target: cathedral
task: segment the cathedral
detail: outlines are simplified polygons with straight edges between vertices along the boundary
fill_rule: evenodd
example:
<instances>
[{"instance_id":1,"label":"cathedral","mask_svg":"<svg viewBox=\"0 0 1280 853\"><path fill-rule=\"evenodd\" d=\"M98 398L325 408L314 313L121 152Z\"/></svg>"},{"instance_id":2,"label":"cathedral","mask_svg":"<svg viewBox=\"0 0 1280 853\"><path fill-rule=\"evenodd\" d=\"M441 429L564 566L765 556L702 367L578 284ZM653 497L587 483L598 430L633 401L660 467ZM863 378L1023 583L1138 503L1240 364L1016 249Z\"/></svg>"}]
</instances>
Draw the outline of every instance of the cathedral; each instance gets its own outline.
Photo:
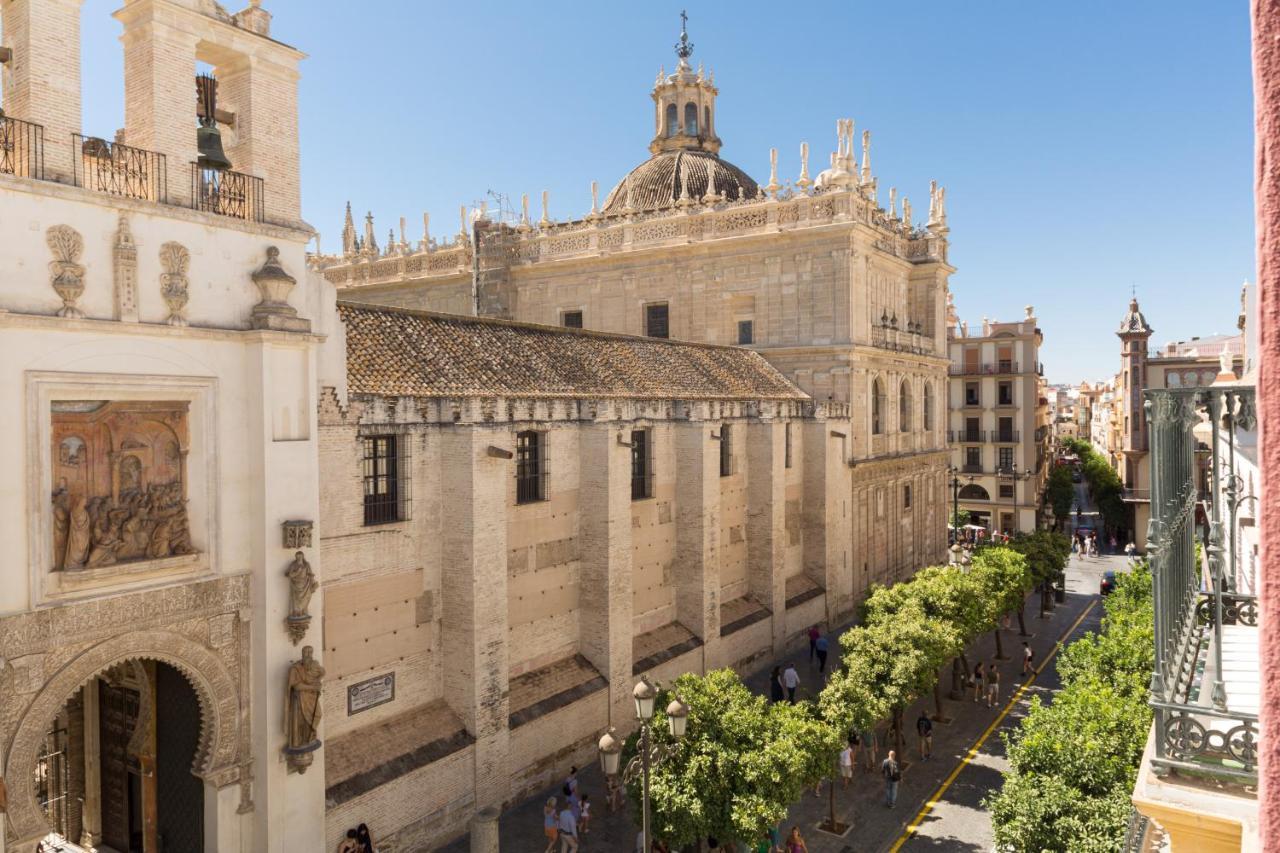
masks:
<instances>
[{"instance_id":1,"label":"cathedral","mask_svg":"<svg viewBox=\"0 0 1280 853\"><path fill-rule=\"evenodd\" d=\"M465 208L455 237L376 245L371 217L359 235L348 211L341 256L307 255L314 231L301 217L296 105L301 51L272 37L272 15L256 0L234 14L212 0L126 0L115 16L123 28L126 125L107 140L81 128L80 4L63 0L5 0L0 35L4 106L0 116L0 422L3 426L0 534L10 558L0 564L0 853L32 853L42 841L66 851L268 853L335 849L351 827L367 823L384 853L433 849L594 758L601 734L633 728L632 685L725 666L747 669L780 654L812 624L844 625L869 587L945 560L947 224L943 189L931 189L927 224L917 225L906 197L881 202L867 135L840 119L829 168L781 184L775 168L764 185L720 157L714 78L691 63L693 46L682 33L673 70L655 81L650 155L578 220L540 218Z\"/></svg>"}]
</instances>

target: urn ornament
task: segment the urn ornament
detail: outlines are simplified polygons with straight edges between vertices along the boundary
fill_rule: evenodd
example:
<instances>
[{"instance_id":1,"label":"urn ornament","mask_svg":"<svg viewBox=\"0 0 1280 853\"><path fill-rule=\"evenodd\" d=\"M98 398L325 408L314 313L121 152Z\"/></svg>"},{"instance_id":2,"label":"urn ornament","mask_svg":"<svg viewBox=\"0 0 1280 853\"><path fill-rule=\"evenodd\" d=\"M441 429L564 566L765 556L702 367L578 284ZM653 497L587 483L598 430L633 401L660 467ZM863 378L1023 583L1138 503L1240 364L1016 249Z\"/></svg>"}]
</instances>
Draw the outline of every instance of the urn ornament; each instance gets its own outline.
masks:
<instances>
[{"instance_id":1,"label":"urn ornament","mask_svg":"<svg viewBox=\"0 0 1280 853\"><path fill-rule=\"evenodd\" d=\"M56 314L60 317L76 319L84 316L77 303L84 290L85 268L77 262L83 250L83 239L76 230L66 225L56 225L47 230L46 241L55 259L50 262L51 285L63 302L63 306Z\"/></svg>"}]
</instances>

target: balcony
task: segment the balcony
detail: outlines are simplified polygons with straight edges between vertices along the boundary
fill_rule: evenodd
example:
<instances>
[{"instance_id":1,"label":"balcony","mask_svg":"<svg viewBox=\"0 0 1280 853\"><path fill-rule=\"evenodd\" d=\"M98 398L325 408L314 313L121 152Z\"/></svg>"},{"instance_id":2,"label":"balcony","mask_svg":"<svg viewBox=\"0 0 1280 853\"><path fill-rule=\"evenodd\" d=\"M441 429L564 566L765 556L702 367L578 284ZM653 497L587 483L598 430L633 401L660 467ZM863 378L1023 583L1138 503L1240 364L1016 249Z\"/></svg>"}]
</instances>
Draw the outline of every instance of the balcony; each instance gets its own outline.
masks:
<instances>
[{"instance_id":1,"label":"balcony","mask_svg":"<svg viewBox=\"0 0 1280 853\"><path fill-rule=\"evenodd\" d=\"M1201 497L1197 485L1196 440L1191 431L1204 411L1211 422L1252 430L1256 424L1253 389L1197 389L1148 390L1152 457L1151 519L1147 547L1152 566L1155 619L1155 670L1150 693L1155 722L1133 801L1172 834L1173 849L1184 849L1178 841L1201 837L1206 825L1223 825L1240 837L1239 813L1256 810L1260 686L1256 597L1234 591L1237 555L1224 546L1224 532L1239 509L1232 484L1238 481L1233 458L1224 459L1214 441L1210 483L1223 484L1224 494L1207 505L1207 525L1195 526ZM1204 561L1196 563L1197 540L1202 547Z\"/></svg>"},{"instance_id":2,"label":"balcony","mask_svg":"<svg viewBox=\"0 0 1280 853\"><path fill-rule=\"evenodd\" d=\"M1147 489L1124 488L1122 494L1122 499L1126 502L1149 502L1151 497L1151 490Z\"/></svg>"},{"instance_id":3,"label":"balcony","mask_svg":"<svg viewBox=\"0 0 1280 853\"><path fill-rule=\"evenodd\" d=\"M887 319L880 325L873 325L870 330L870 340L873 347L916 354L931 354L935 351L933 338L923 333L923 324L908 322L908 329L897 329L895 317L891 326Z\"/></svg>"},{"instance_id":4,"label":"balcony","mask_svg":"<svg viewBox=\"0 0 1280 853\"><path fill-rule=\"evenodd\" d=\"M982 464L963 464L960 469L962 473L971 474L980 474L985 473Z\"/></svg>"},{"instance_id":5,"label":"balcony","mask_svg":"<svg viewBox=\"0 0 1280 853\"><path fill-rule=\"evenodd\" d=\"M977 429L971 430L970 429L960 430L948 431L948 442L953 443L982 443L986 441L986 431Z\"/></svg>"},{"instance_id":6,"label":"balcony","mask_svg":"<svg viewBox=\"0 0 1280 853\"><path fill-rule=\"evenodd\" d=\"M163 203L167 202L167 172L166 159L163 154L97 138L73 134L73 176L75 185L99 192L130 198Z\"/></svg>"},{"instance_id":7,"label":"balcony","mask_svg":"<svg viewBox=\"0 0 1280 853\"><path fill-rule=\"evenodd\" d=\"M1019 372L1019 363L1014 360L996 360L998 361L973 364L958 364L952 363L949 367L949 375L955 376L1015 374Z\"/></svg>"},{"instance_id":8,"label":"balcony","mask_svg":"<svg viewBox=\"0 0 1280 853\"><path fill-rule=\"evenodd\" d=\"M991 441L995 443L1016 443L1020 442L1020 431L1016 429L998 429L991 432Z\"/></svg>"},{"instance_id":9,"label":"balcony","mask_svg":"<svg viewBox=\"0 0 1280 853\"><path fill-rule=\"evenodd\" d=\"M0 173L38 179L44 179L44 128L40 125L5 116L0 115Z\"/></svg>"},{"instance_id":10,"label":"balcony","mask_svg":"<svg viewBox=\"0 0 1280 853\"><path fill-rule=\"evenodd\" d=\"M196 163L191 163L192 189L192 205L194 209L254 222L264 222L263 180L258 177L229 170L221 170L203 167Z\"/></svg>"}]
</instances>

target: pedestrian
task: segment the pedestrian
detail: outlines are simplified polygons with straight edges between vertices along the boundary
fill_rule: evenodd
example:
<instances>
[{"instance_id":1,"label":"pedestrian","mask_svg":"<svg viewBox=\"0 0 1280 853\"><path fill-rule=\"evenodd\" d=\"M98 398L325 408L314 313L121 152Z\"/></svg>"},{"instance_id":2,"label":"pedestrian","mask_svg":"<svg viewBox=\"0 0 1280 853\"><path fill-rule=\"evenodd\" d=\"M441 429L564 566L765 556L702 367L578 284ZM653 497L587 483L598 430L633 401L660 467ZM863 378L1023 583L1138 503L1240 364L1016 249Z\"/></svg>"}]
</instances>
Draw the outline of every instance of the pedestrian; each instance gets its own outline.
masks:
<instances>
[{"instance_id":1,"label":"pedestrian","mask_svg":"<svg viewBox=\"0 0 1280 853\"><path fill-rule=\"evenodd\" d=\"M819 664L819 672L824 673L828 654L829 641L825 635L821 635L817 639L815 643L817 657Z\"/></svg>"},{"instance_id":2,"label":"pedestrian","mask_svg":"<svg viewBox=\"0 0 1280 853\"><path fill-rule=\"evenodd\" d=\"M808 848L801 834L798 826L793 826L787 841L786 853L808 853Z\"/></svg>"},{"instance_id":3,"label":"pedestrian","mask_svg":"<svg viewBox=\"0 0 1280 853\"><path fill-rule=\"evenodd\" d=\"M987 701L988 707L994 707L998 705L1000 684L1000 672L995 662L992 663L988 670L987 691Z\"/></svg>"},{"instance_id":4,"label":"pedestrian","mask_svg":"<svg viewBox=\"0 0 1280 853\"><path fill-rule=\"evenodd\" d=\"M893 809L896 805L896 801L898 785L901 779L901 769L896 759L896 751L890 750L881 766L881 772L884 777L886 786L886 806Z\"/></svg>"},{"instance_id":5,"label":"pedestrian","mask_svg":"<svg viewBox=\"0 0 1280 853\"><path fill-rule=\"evenodd\" d=\"M851 740L840 753L839 758L839 768L842 781L842 787L847 788L852 778L853 758L854 747Z\"/></svg>"},{"instance_id":6,"label":"pedestrian","mask_svg":"<svg viewBox=\"0 0 1280 853\"><path fill-rule=\"evenodd\" d=\"M1129 542L1125 547L1124 551L1127 558L1130 563L1133 563L1135 559L1136 547L1133 542Z\"/></svg>"},{"instance_id":7,"label":"pedestrian","mask_svg":"<svg viewBox=\"0 0 1280 853\"><path fill-rule=\"evenodd\" d=\"M783 684L786 689L788 702L794 705L796 702L796 692L800 682L794 663L789 662L786 669L783 674Z\"/></svg>"},{"instance_id":8,"label":"pedestrian","mask_svg":"<svg viewBox=\"0 0 1280 853\"><path fill-rule=\"evenodd\" d=\"M784 690L781 667L775 666L772 671L770 677L770 697L772 702L776 703L782 701L785 695Z\"/></svg>"},{"instance_id":9,"label":"pedestrian","mask_svg":"<svg viewBox=\"0 0 1280 853\"><path fill-rule=\"evenodd\" d=\"M359 853L359 844L357 838L357 830L353 828L348 829L345 837L342 841L337 849L337 853Z\"/></svg>"},{"instance_id":10,"label":"pedestrian","mask_svg":"<svg viewBox=\"0 0 1280 853\"><path fill-rule=\"evenodd\" d=\"M549 798L544 806L544 835L548 838L548 843L544 853L552 853L557 844L559 831L558 826L558 816L556 806L556 800L554 796Z\"/></svg>"},{"instance_id":11,"label":"pedestrian","mask_svg":"<svg viewBox=\"0 0 1280 853\"><path fill-rule=\"evenodd\" d=\"M576 775L579 769L575 766L571 766L570 771L565 781L565 785L570 789L570 793L576 794L578 789L578 781Z\"/></svg>"},{"instance_id":12,"label":"pedestrian","mask_svg":"<svg viewBox=\"0 0 1280 853\"><path fill-rule=\"evenodd\" d=\"M1033 651L1024 640L1023 645L1023 663L1022 674L1025 676L1032 674L1032 662L1034 655Z\"/></svg>"},{"instance_id":13,"label":"pedestrian","mask_svg":"<svg viewBox=\"0 0 1280 853\"><path fill-rule=\"evenodd\" d=\"M561 843L560 853L572 853L578 850L579 846L577 835L577 824L575 815L572 809L566 804L559 816L559 839Z\"/></svg>"},{"instance_id":14,"label":"pedestrian","mask_svg":"<svg viewBox=\"0 0 1280 853\"><path fill-rule=\"evenodd\" d=\"M369 828L365 823L360 823L357 828L358 853L376 853Z\"/></svg>"},{"instance_id":15,"label":"pedestrian","mask_svg":"<svg viewBox=\"0 0 1280 853\"><path fill-rule=\"evenodd\" d=\"M864 729L861 735L861 739L866 760L866 771L874 771L878 748L877 737L874 726Z\"/></svg>"},{"instance_id":16,"label":"pedestrian","mask_svg":"<svg viewBox=\"0 0 1280 853\"><path fill-rule=\"evenodd\" d=\"M769 830L769 849L770 853L785 853L781 837L780 827L776 826L771 826Z\"/></svg>"},{"instance_id":17,"label":"pedestrian","mask_svg":"<svg viewBox=\"0 0 1280 853\"><path fill-rule=\"evenodd\" d=\"M581 813L581 802L579 796L567 782L562 789L564 796L566 805L572 812L576 821L580 819Z\"/></svg>"},{"instance_id":18,"label":"pedestrian","mask_svg":"<svg viewBox=\"0 0 1280 853\"><path fill-rule=\"evenodd\" d=\"M608 776L606 779L606 804L610 813L614 813L622 808L623 798L622 788L614 776Z\"/></svg>"},{"instance_id":19,"label":"pedestrian","mask_svg":"<svg viewBox=\"0 0 1280 853\"><path fill-rule=\"evenodd\" d=\"M589 831L590 819L590 809L589 794L584 793L581 798L579 822L579 831L581 835L585 835Z\"/></svg>"},{"instance_id":20,"label":"pedestrian","mask_svg":"<svg viewBox=\"0 0 1280 853\"><path fill-rule=\"evenodd\" d=\"M816 624L809 628L807 634L809 642L810 663L815 659L817 647L817 641L821 635L818 627Z\"/></svg>"},{"instance_id":21,"label":"pedestrian","mask_svg":"<svg viewBox=\"0 0 1280 853\"><path fill-rule=\"evenodd\" d=\"M919 740L919 751L922 760L930 760L932 752L932 736L933 724L927 713L922 710L916 724Z\"/></svg>"},{"instance_id":22,"label":"pedestrian","mask_svg":"<svg viewBox=\"0 0 1280 853\"><path fill-rule=\"evenodd\" d=\"M977 704L985 686L984 664L979 660L975 667L971 684L973 688L973 701Z\"/></svg>"}]
</instances>

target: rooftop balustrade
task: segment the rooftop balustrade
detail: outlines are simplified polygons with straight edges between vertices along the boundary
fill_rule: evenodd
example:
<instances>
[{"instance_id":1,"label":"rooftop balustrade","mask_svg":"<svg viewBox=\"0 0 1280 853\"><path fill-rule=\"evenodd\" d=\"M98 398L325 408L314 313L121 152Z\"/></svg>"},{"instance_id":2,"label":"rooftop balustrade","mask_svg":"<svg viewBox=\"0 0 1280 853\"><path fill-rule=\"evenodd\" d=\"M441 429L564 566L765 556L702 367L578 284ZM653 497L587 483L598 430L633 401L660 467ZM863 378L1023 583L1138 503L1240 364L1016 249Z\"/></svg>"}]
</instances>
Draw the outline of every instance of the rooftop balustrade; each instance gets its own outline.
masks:
<instances>
[{"instance_id":1,"label":"rooftop balustrade","mask_svg":"<svg viewBox=\"0 0 1280 853\"><path fill-rule=\"evenodd\" d=\"M0 114L0 173L39 179L44 179L44 129L41 125L6 116Z\"/></svg>"},{"instance_id":2,"label":"rooftop balustrade","mask_svg":"<svg viewBox=\"0 0 1280 853\"><path fill-rule=\"evenodd\" d=\"M80 134L72 134L73 150L72 164L75 185L96 191L130 198L163 203L167 203L167 166L164 154Z\"/></svg>"}]
</instances>

